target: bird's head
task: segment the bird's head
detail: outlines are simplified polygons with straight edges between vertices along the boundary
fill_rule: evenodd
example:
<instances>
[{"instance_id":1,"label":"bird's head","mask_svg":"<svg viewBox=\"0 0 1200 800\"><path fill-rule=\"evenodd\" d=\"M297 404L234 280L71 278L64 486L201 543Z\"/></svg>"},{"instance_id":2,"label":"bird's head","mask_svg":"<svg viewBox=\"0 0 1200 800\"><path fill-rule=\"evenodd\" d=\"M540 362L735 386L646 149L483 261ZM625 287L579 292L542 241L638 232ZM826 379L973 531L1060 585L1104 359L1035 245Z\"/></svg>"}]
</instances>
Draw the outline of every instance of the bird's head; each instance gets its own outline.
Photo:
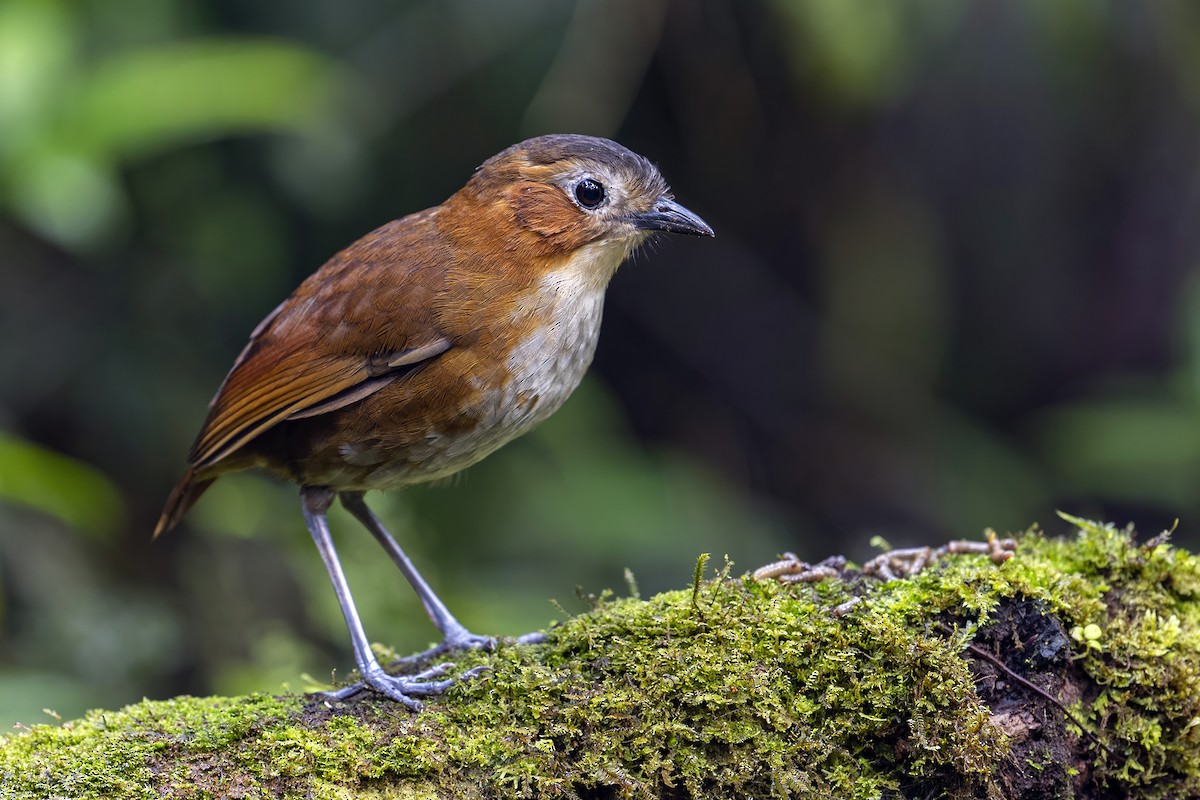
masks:
<instances>
[{"instance_id":1,"label":"bird's head","mask_svg":"<svg viewBox=\"0 0 1200 800\"><path fill-rule=\"evenodd\" d=\"M675 201L666 182L653 163L611 140L581 135L544 135L513 145L484 162L456 198L476 208L482 207L493 236L503 239L497 228L541 257L573 256L581 251L595 253L598 271L607 271L606 280L619 263L651 234L661 232L713 237L713 230L705 221Z\"/></svg>"}]
</instances>

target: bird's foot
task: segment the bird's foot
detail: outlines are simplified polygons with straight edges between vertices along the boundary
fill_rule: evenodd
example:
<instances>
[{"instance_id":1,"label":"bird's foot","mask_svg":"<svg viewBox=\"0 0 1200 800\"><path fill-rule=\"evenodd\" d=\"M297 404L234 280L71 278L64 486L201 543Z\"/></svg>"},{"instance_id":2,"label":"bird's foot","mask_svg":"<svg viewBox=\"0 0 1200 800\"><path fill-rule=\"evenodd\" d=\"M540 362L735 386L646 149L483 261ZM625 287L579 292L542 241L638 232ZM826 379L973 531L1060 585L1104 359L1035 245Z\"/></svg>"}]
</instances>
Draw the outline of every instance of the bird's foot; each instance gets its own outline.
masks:
<instances>
[{"instance_id":1,"label":"bird's foot","mask_svg":"<svg viewBox=\"0 0 1200 800\"><path fill-rule=\"evenodd\" d=\"M478 650L491 651L495 649L497 642L496 637L475 634L460 626L448 630L442 642L424 651L407 656L399 657L390 662L390 667L410 667L427 662L442 655L456 651Z\"/></svg>"},{"instance_id":2,"label":"bird's foot","mask_svg":"<svg viewBox=\"0 0 1200 800\"><path fill-rule=\"evenodd\" d=\"M461 628L448 630L441 645L445 651L468 650L478 650L491 651L495 649L497 642L496 637L475 634L465 628Z\"/></svg>"},{"instance_id":3,"label":"bird's foot","mask_svg":"<svg viewBox=\"0 0 1200 800\"><path fill-rule=\"evenodd\" d=\"M337 690L322 693L327 699L337 701L345 700L369 690L374 691L404 705L414 711L420 711L424 705L416 698L437 695L443 693L456 681L455 677L436 681L455 667L453 663L445 662L413 675L397 676L388 674L381 668L363 673L362 681ZM479 667L463 672L458 679L467 679L475 677L480 671Z\"/></svg>"},{"instance_id":4,"label":"bird's foot","mask_svg":"<svg viewBox=\"0 0 1200 800\"><path fill-rule=\"evenodd\" d=\"M494 651L498 642L497 637L475 634L464 628L452 629L440 643L424 651L411 655L397 658L390 663L391 667L408 667L427 662L439 656L456 651L477 650ZM543 643L548 636L543 632L532 632L516 637L515 643L519 645Z\"/></svg>"},{"instance_id":5,"label":"bird's foot","mask_svg":"<svg viewBox=\"0 0 1200 800\"><path fill-rule=\"evenodd\" d=\"M478 649L488 651L494 650L497 643L497 638L473 633L454 620L454 624L446 624L443 642L435 650L440 648L440 652L449 652L459 650L471 650ZM535 644L544 642L547 637L545 633L540 631L523 634L515 639L516 644Z\"/></svg>"},{"instance_id":6,"label":"bird's foot","mask_svg":"<svg viewBox=\"0 0 1200 800\"><path fill-rule=\"evenodd\" d=\"M371 689L416 711L421 710L422 705L416 697L440 694L456 681L473 679L492 668L486 665L480 665L465 671L455 678L435 680L447 674L455 665L451 662L444 662L412 675L390 675L382 669L365 674L362 681L334 690L321 693L327 700L342 701ZM463 628L428 650L412 655L398 658L391 662L391 667L412 667L454 650L494 650L497 642L496 638L471 633ZM531 632L515 638L516 644L536 644L546 641L547 635L543 632Z\"/></svg>"}]
</instances>

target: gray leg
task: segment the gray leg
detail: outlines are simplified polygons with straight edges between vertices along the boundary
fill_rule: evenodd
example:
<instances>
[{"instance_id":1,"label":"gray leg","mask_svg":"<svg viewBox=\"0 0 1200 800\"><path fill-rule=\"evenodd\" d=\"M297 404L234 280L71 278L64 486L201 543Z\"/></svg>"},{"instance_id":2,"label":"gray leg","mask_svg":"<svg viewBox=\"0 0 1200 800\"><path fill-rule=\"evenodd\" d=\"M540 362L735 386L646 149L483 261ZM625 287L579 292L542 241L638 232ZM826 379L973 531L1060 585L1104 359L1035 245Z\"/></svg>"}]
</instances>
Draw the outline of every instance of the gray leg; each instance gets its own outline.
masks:
<instances>
[{"instance_id":1,"label":"gray leg","mask_svg":"<svg viewBox=\"0 0 1200 800\"><path fill-rule=\"evenodd\" d=\"M453 616L427 583L395 540L366 505L361 492L343 492L339 495L344 507L369 530L400 569L419 597L433 623L443 635L443 643L420 656L424 657L451 650L478 648L492 649L495 643L493 638L471 633Z\"/></svg>"},{"instance_id":2,"label":"gray leg","mask_svg":"<svg viewBox=\"0 0 1200 800\"><path fill-rule=\"evenodd\" d=\"M416 675L403 677L390 675L385 672L372 652L354 603L328 528L326 513L334 498L334 492L326 487L302 487L301 492L302 506L307 525L328 572L350 633L356 662L364 683L330 694L334 699L342 699L362 690L363 684L413 710L421 710L422 704L414 697L434 695L443 692L454 682L450 679L437 681L429 679L443 676L453 665L447 664L439 665Z\"/></svg>"}]
</instances>

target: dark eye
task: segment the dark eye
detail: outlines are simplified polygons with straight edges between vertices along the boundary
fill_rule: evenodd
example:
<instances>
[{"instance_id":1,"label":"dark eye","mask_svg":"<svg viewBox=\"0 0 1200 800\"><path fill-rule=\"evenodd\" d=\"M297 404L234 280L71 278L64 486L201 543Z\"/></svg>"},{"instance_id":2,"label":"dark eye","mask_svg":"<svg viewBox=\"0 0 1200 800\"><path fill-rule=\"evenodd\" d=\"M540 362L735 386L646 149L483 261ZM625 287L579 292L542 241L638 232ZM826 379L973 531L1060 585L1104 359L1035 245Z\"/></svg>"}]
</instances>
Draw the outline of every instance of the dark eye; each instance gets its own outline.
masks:
<instances>
[{"instance_id":1,"label":"dark eye","mask_svg":"<svg viewBox=\"0 0 1200 800\"><path fill-rule=\"evenodd\" d=\"M578 182L575 187L575 196L579 204L586 209L593 209L599 206L605 200L605 189L601 184L590 178L585 178Z\"/></svg>"}]
</instances>

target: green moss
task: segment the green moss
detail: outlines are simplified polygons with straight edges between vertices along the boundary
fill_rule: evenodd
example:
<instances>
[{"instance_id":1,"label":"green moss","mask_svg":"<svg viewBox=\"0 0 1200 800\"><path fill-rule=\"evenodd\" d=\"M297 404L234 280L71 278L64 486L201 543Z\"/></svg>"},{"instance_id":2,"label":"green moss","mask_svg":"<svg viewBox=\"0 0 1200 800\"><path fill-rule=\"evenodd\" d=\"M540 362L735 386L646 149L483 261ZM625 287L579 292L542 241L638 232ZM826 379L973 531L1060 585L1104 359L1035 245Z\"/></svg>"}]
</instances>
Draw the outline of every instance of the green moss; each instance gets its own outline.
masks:
<instances>
[{"instance_id":1,"label":"green moss","mask_svg":"<svg viewBox=\"0 0 1200 800\"><path fill-rule=\"evenodd\" d=\"M1196 796L1200 787L1200 559L1163 543L1141 548L1130 544L1130 531L1073 519L1083 530L1075 547L1043 540L1040 544L1065 571L1090 576L1090 603L1078 607L1060 606L1060 616L1076 625L1080 646L1080 664L1100 690L1095 697L1082 704L1082 711L1107 746L1096 753L1101 776L1115 786L1136 787L1140 797ZM1099 635L1089 639L1082 630L1090 624L1099 627Z\"/></svg>"},{"instance_id":2,"label":"green moss","mask_svg":"<svg viewBox=\"0 0 1200 800\"><path fill-rule=\"evenodd\" d=\"M228 751L258 740L264 730L287 725L287 720L302 706L302 698L275 698L258 695L234 699L182 697L167 701L140 703L115 712L93 711L82 719L57 726L39 725L27 732L0 739L0 784L7 797L159 797L156 786L168 791L185 791L196 784L196 770L203 769L206 756L223 760Z\"/></svg>"},{"instance_id":3,"label":"green moss","mask_svg":"<svg viewBox=\"0 0 1200 800\"><path fill-rule=\"evenodd\" d=\"M0 739L0 786L5 797L456 797L783 797L985 796L996 791L999 769L1017 757L976 692L976 678L962 653L976 632L1006 601L1033 600L1074 631L1073 664L1094 686L1073 704L1073 715L1100 740L1081 739L1093 752L1087 778L1112 792L1149 798L1196 796L1200 786L1200 561L1171 546L1138 547L1126 532L1077 520L1082 530L1073 542L1026 534L1016 557L998 568L982 557L950 558L913 579L883 583L867 580L789 586L723 577L649 599L611 601L556 628L547 644L460 655L459 669L487 663L490 673L457 686L418 715L374 699L332 708L315 698L251 696L146 702L58 726L42 726ZM1026 750L1015 768L1078 777L1078 764L1063 764L1048 751ZM829 609L859 593L865 602L838 619Z\"/></svg>"}]
</instances>

